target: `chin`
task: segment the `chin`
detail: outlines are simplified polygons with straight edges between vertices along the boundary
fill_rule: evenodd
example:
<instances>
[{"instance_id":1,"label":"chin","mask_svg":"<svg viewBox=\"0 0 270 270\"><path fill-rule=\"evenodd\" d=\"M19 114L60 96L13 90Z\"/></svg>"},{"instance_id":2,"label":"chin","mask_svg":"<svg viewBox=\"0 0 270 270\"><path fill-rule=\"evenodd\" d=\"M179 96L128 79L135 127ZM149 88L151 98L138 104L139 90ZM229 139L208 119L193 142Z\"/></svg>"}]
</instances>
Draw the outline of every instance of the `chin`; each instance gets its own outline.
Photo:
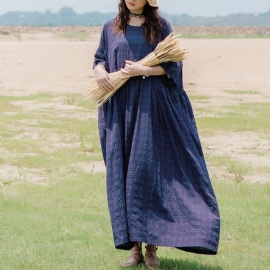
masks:
<instances>
[{"instance_id":1,"label":"chin","mask_svg":"<svg viewBox=\"0 0 270 270\"><path fill-rule=\"evenodd\" d=\"M130 9L129 7L129 11L133 13L141 13L143 12L139 10L135 7L131 7Z\"/></svg>"}]
</instances>

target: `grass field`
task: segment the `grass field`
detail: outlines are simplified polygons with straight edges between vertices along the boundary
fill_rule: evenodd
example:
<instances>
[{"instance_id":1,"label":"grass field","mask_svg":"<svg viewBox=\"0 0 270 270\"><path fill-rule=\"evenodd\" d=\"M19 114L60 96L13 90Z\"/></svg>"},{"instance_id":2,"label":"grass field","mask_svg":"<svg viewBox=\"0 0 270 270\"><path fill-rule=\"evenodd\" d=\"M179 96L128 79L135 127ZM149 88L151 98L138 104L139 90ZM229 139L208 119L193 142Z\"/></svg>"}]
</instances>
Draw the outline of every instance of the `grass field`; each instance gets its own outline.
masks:
<instances>
[{"instance_id":1,"label":"grass field","mask_svg":"<svg viewBox=\"0 0 270 270\"><path fill-rule=\"evenodd\" d=\"M114 250L106 198L105 173L96 169L95 164L103 163L97 133L96 105L84 100L81 95L70 94L68 95L36 94L28 96L0 96L0 156L1 248L0 269L9 270L26 269L24 270L61 269L93 269L108 270L121 269L120 264L130 255L126 252ZM225 155L217 156L206 154L207 162L218 169L222 166L225 171L235 173L235 179L223 179L213 176L212 181L219 204L221 215L221 236L218 256L205 256L186 253L170 248L160 248L159 253L162 269L182 270L266 270L270 268L270 184L253 184L242 181L242 176L257 169L236 161ZM195 109L202 114L197 119L199 130L202 135L220 132L241 132L245 130L269 135L270 124L269 113L270 103L259 104L254 102L248 104L225 106L218 114L213 108ZM193 96L192 100L206 104L208 98ZM234 90L228 90L233 94L245 95L251 93L234 93ZM142 265L138 269L147 269ZM249 112L249 121L246 120Z\"/></svg>"}]
</instances>

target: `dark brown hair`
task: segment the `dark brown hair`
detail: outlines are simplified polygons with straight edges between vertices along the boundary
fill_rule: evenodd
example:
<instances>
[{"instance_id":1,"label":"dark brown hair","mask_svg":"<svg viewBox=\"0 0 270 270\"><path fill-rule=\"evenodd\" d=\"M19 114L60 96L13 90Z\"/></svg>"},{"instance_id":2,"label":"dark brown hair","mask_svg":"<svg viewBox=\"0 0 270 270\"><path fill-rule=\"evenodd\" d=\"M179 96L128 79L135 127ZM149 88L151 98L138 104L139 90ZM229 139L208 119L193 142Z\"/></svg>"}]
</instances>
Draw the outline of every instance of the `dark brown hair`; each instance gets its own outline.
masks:
<instances>
[{"instance_id":1,"label":"dark brown hair","mask_svg":"<svg viewBox=\"0 0 270 270\"><path fill-rule=\"evenodd\" d=\"M145 6L144 7L144 11L143 13L145 17L145 21L142 25L144 35L145 39L151 43L151 44L155 42L160 42L162 37L162 29L161 18L158 12L158 8L154 7L151 7L147 2ZM126 32L127 24L129 20L129 14L130 12L126 5L124 0L120 0L118 7L119 11L114 23L114 32L117 33L123 32L125 34Z\"/></svg>"}]
</instances>

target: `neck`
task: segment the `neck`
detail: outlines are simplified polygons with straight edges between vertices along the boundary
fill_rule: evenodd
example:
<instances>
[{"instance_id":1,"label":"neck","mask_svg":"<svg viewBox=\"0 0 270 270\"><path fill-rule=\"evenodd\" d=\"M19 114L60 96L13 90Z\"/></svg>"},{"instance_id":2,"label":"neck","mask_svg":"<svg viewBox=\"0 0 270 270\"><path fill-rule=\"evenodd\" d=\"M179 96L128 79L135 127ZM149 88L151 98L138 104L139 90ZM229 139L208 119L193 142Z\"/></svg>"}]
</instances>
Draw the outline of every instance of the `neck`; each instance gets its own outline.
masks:
<instances>
[{"instance_id":1,"label":"neck","mask_svg":"<svg viewBox=\"0 0 270 270\"><path fill-rule=\"evenodd\" d=\"M143 13L135 13L129 12L130 17L132 17L141 18L143 15Z\"/></svg>"}]
</instances>

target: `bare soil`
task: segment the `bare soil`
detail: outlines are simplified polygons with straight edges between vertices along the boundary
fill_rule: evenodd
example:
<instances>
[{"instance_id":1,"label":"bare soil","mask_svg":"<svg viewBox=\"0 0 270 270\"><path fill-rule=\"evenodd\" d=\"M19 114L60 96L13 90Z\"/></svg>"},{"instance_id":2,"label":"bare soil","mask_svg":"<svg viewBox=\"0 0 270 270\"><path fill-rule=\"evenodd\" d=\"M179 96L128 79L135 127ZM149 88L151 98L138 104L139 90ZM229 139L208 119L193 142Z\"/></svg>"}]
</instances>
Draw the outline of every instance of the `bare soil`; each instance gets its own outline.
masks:
<instances>
[{"instance_id":1,"label":"bare soil","mask_svg":"<svg viewBox=\"0 0 270 270\"><path fill-rule=\"evenodd\" d=\"M58 33L78 31L78 28L42 28L16 28L0 27L0 95L28 95L39 92L62 93L78 93L86 95L86 86L90 78L94 75L92 70L93 56L99 42L100 27L86 28L79 28L82 32L87 30L90 35L84 40L80 40L75 37L71 38L61 37ZM236 104L240 102L270 102L270 39L186 39L182 38L180 43L189 50L190 56L184 61L184 81L185 89L189 95L208 97L208 103L204 104L197 102L193 102L194 112L198 116L196 109L202 106L209 106L214 107L218 110L220 106ZM270 168L270 134L260 134L253 132L246 132L238 133L221 132L213 136L200 136L205 153L219 155L228 155L232 158L257 167L259 172L244 177L244 181L259 182L270 182L270 174L260 168ZM227 178L221 168L209 165L210 175ZM257 91L257 94L233 95L223 90L236 90ZM30 112L34 104L24 104ZM100 164L94 164L97 168L100 172ZM82 168L87 168L87 164L81 164ZM260 31L270 31L266 27ZM241 34L245 30L237 29Z\"/></svg>"}]
</instances>

